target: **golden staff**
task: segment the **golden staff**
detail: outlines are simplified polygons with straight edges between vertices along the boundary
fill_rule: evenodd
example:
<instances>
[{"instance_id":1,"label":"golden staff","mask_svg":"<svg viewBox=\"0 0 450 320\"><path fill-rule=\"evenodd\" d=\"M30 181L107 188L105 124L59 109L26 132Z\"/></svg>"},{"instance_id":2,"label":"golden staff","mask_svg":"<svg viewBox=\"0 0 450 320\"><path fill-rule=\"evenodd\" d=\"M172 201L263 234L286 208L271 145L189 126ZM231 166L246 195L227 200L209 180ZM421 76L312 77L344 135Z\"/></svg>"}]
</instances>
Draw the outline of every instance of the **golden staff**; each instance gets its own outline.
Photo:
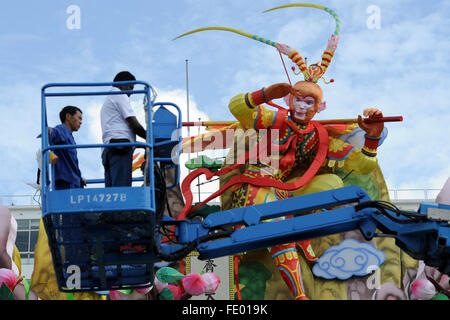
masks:
<instances>
[{"instance_id":1,"label":"golden staff","mask_svg":"<svg viewBox=\"0 0 450 320\"><path fill-rule=\"evenodd\" d=\"M237 123L237 121L202 121L198 122L183 122L182 125L186 127L205 126L205 127L210 126L228 126ZM364 123L368 123L391 122L403 122L403 116L393 116L391 117L383 117L375 119L363 118ZM318 120L319 123L324 124L351 124L358 123L358 119L333 119L331 120Z\"/></svg>"}]
</instances>

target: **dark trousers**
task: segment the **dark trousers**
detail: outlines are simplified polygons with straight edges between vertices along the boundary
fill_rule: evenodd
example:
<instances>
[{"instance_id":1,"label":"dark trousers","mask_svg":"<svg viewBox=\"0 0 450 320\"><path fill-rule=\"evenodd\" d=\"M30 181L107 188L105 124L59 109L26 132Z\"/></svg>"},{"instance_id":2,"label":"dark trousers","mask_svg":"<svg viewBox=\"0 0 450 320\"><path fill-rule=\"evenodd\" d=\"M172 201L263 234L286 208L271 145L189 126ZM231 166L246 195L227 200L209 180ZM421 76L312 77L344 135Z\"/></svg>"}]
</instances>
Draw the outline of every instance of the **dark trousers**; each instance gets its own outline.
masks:
<instances>
[{"instance_id":1,"label":"dark trousers","mask_svg":"<svg viewBox=\"0 0 450 320\"><path fill-rule=\"evenodd\" d=\"M74 263L78 258L77 254L80 254L79 244L74 244L82 241L81 231L80 233L81 222L82 222L79 214L64 213L62 214L61 227L60 234L62 238L61 240L68 243L64 245L64 253L65 251L64 260L68 262ZM78 184L69 183L63 180L55 180L55 190L77 189L82 187Z\"/></svg>"},{"instance_id":2,"label":"dark trousers","mask_svg":"<svg viewBox=\"0 0 450 320\"><path fill-rule=\"evenodd\" d=\"M80 186L79 184L75 184L69 183L63 180L56 180L55 183L55 190L59 190L72 189L80 188Z\"/></svg>"},{"instance_id":3,"label":"dark trousers","mask_svg":"<svg viewBox=\"0 0 450 320\"><path fill-rule=\"evenodd\" d=\"M104 148L102 155L102 162L104 167L105 173L105 187L130 187L132 184L132 164L133 148L127 148L126 152L122 151L118 152L113 149L115 148Z\"/></svg>"}]
</instances>

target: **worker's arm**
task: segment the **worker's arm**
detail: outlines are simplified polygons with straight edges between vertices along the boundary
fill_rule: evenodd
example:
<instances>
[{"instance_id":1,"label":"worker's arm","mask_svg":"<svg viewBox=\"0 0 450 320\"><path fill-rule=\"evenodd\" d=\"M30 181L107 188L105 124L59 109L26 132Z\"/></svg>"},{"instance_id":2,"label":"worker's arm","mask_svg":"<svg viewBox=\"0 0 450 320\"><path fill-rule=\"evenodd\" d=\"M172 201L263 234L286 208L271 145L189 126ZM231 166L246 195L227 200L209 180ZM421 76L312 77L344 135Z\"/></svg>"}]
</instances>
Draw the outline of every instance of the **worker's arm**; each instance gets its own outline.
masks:
<instances>
[{"instance_id":1,"label":"worker's arm","mask_svg":"<svg viewBox=\"0 0 450 320\"><path fill-rule=\"evenodd\" d=\"M129 126L134 133L140 137L144 139L146 139L146 131L139 122L136 117L133 116L131 117L126 118L126 120Z\"/></svg>"}]
</instances>

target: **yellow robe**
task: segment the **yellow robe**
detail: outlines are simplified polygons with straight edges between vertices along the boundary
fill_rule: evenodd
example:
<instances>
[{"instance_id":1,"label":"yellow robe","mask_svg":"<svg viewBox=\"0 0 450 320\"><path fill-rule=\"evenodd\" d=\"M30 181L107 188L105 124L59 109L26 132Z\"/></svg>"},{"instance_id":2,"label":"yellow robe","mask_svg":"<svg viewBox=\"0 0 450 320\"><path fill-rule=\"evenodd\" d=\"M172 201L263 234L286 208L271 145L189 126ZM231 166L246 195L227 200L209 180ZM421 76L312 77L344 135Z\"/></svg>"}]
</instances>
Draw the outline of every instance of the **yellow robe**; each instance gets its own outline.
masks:
<instances>
[{"instance_id":1,"label":"yellow robe","mask_svg":"<svg viewBox=\"0 0 450 320\"><path fill-rule=\"evenodd\" d=\"M45 300L68 300L68 294L60 291L57 284L52 258L44 225L42 218L39 225L39 231L38 240L35 249L34 268L31 280L31 289L36 292L40 299ZM106 300L106 297L92 292L87 292L85 293L74 293L74 300Z\"/></svg>"}]
</instances>

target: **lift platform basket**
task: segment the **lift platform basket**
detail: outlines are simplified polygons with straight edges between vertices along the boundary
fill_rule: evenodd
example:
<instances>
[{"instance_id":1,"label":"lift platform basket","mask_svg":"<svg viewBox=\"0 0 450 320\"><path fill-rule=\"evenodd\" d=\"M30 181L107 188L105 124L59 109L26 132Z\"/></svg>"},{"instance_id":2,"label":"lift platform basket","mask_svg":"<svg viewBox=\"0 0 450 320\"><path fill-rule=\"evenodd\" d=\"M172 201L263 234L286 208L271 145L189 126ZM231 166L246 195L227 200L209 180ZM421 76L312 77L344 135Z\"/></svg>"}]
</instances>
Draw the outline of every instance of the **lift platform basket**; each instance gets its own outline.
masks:
<instances>
[{"instance_id":1,"label":"lift platform basket","mask_svg":"<svg viewBox=\"0 0 450 320\"><path fill-rule=\"evenodd\" d=\"M58 284L61 291L68 292L97 291L127 289L149 287L153 282L154 277L153 268L156 259L153 250L155 219L154 211L144 210L151 207L145 200L133 206L132 210L125 210L121 208L119 199L134 198L145 193L146 188L110 188L107 193L100 193L94 189L87 189L55 191L49 194L52 199L49 212L53 211L51 206L63 207L57 203L66 199L77 204L76 212L70 212L70 205L65 212L53 213L49 213L44 216L44 224L47 232ZM84 204L89 198L89 209L83 209ZM112 202L116 197L117 203ZM110 205L106 200L112 201Z\"/></svg>"},{"instance_id":2,"label":"lift platform basket","mask_svg":"<svg viewBox=\"0 0 450 320\"><path fill-rule=\"evenodd\" d=\"M153 103L148 83L140 81L126 81L109 83L65 83L47 84L42 89L41 123L42 129L41 135L42 143L41 153L42 161L41 175L42 179L42 213L58 285L60 291L67 292L100 291L145 288L151 287L154 280L154 264L159 261L154 251L156 220L156 193L160 209L163 202L159 198L166 189L163 173L155 174L155 168L159 170L158 163L163 164L164 168L174 168L176 173L173 188L179 183L180 170L177 159L181 153L182 129L181 109L176 105L168 102ZM146 135L145 142L127 142L114 144L115 147L131 147L145 150L145 164L142 168L143 177L133 177L132 182L140 182L140 186L133 185L125 187L85 188L58 190L55 185L55 168L50 162L50 153L58 150L111 148L111 144L86 144L50 145L47 117L47 97L107 96L120 94L145 95L147 104L144 109L148 113L146 117ZM126 91L95 90L91 88L133 84L145 87ZM86 184L105 184L105 179L86 179ZM89 88L80 92L67 88ZM175 113L170 112L167 107L174 109Z\"/></svg>"}]
</instances>

